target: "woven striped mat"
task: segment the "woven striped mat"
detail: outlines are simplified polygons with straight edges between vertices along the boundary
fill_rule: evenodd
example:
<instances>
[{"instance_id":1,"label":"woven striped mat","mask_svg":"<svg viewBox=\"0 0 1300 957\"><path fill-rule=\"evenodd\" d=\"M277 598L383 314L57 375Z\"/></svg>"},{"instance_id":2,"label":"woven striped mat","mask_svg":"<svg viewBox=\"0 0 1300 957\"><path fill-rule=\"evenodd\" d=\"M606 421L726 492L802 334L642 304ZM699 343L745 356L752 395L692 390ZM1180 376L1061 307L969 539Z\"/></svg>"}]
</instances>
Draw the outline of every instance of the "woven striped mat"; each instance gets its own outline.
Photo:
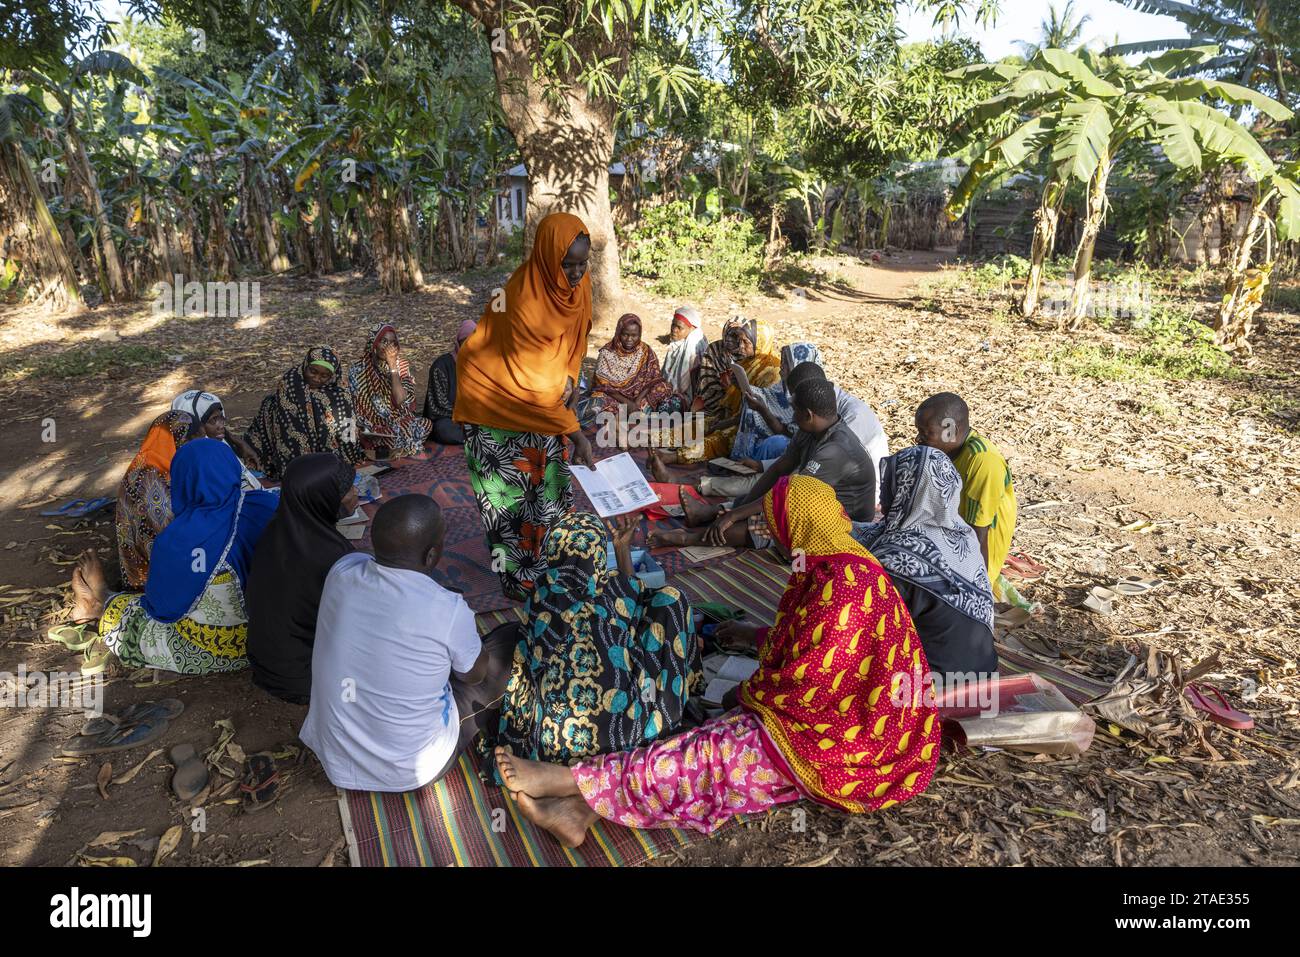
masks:
<instances>
[{"instance_id":1,"label":"woven striped mat","mask_svg":"<svg viewBox=\"0 0 1300 957\"><path fill-rule=\"evenodd\" d=\"M600 821L580 848L569 851L526 821L506 791L480 780L469 755L463 757L453 772L440 781L416 791L399 794L341 791L340 809L353 866L632 866L702 838L694 832L660 829L639 831ZM694 601L717 601L746 610L748 622L771 624L789 574L788 568L766 553L743 551L710 565L693 567L674 575L671 581ZM1076 705L1106 691L1109 685L1034 658L998 648L1002 673L1012 675L1032 671L1055 683ZM479 614L476 620L481 634L509 621L523 621L522 608L512 607Z\"/></svg>"},{"instance_id":2,"label":"woven striped mat","mask_svg":"<svg viewBox=\"0 0 1300 957\"><path fill-rule=\"evenodd\" d=\"M383 794L375 792L342 791L339 798L340 811L352 866L387 867L481 866L560 867L633 866L704 838L696 832L669 829L635 830L606 821L597 821L579 848L567 849L525 819L508 792L480 780L471 755L463 755L456 767L439 782L411 792Z\"/></svg>"}]
</instances>

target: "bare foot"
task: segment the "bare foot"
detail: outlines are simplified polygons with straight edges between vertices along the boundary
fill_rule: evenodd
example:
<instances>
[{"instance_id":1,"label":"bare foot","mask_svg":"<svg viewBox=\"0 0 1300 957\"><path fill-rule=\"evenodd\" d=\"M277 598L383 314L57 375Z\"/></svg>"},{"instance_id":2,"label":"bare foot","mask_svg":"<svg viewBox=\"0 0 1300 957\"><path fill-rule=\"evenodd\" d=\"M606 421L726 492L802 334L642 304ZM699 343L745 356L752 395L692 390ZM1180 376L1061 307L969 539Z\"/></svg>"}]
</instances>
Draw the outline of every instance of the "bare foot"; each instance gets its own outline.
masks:
<instances>
[{"instance_id":1,"label":"bare foot","mask_svg":"<svg viewBox=\"0 0 1300 957\"><path fill-rule=\"evenodd\" d=\"M73 572L71 584L75 601L72 613L72 621L77 622L95 620L101 615L109 593L102 564L94 551L88 549L79 556Z\"/></svg>"},{"instance_id":2,"label":"bare foot","mask_svg":"<svg viewBox=\"0 0 1300 957\"><path fill-rule=\"evenodd\" d=\"M656 482L663 483L671 483L673 480L671 475L657 451L652 449L649 453L648 458L648 464L652 475Z\"/></svg>"},{"instance_id":3,"label":"bare foot","mask_svg":"<svg viewBox=\"0 0 1300 957\"><path fill-rule=\"evenodd\" d=\"M573 848L580 846L585 839L587 830L595 821L597 816L579 796L557 798L533 798L525 792L515 796L520 810L528 820L551 833L563 846Z\"/></svg>"},{"instance_id":4,"label":"bare foot","mask_svg":"<svg viewBox=\"0 0 1300 957\"><path fill-rule=\"evenodd\" d=\"M698 544L702 538L702 532L683 529L665 529L651 531L647 537L647 548L688 546Z\"/></svg>"},{"instance_id":5,"label":"bare foot","mask_svg":"<svg viewBox=\"0 0 1300 957\"><path fill-rule=\"evenodd\" d=\"M578 792L572 773L567 766L534 761L513 755L506 748L498 746L494 752L496 763L506 789L517 796L522 793L537 798L553 798L575 796Z\"/></svg>"},{"instance_id":6,"label":"bare foot","mask_svg":"<svg viewBox=\"0 0 1300 957\"><path fill-rule=\"evenodd\" d=\"M710 525L721 512L721 506L711 505L700 501L690 494L681 494L679 498L683 509L685 522L689 526L694 527Z\"/></svg>"}]
</instances>

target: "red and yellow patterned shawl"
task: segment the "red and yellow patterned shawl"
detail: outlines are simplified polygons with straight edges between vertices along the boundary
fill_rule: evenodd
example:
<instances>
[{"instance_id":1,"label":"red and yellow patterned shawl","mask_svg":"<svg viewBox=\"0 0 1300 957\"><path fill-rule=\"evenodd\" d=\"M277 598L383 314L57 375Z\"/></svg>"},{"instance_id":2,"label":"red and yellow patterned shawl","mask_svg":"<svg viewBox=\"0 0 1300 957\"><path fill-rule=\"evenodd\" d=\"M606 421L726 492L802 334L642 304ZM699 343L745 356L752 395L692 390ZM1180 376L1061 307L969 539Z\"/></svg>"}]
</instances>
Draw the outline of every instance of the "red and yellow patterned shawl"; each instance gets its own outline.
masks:
<instances>
[{"instance_id":1,"label":"red and yellow patterned shawl","mask_svg":"<svg viewBox=\"0 0 1300 957\"><path fill-rule=\"evenodd\" d=\"M783 477L763 500L768 524L795 561L773 625L761 640L760 669L740 687L740 702L761 720L773 757L781 761L804 794L853 813L881 809L909 800L926 790L937 765L941 735L938 714L921 687L929 666L908 611L881 564L850 536L851 523L830 486L814 477Z\"/></svg>"}]
</instances>

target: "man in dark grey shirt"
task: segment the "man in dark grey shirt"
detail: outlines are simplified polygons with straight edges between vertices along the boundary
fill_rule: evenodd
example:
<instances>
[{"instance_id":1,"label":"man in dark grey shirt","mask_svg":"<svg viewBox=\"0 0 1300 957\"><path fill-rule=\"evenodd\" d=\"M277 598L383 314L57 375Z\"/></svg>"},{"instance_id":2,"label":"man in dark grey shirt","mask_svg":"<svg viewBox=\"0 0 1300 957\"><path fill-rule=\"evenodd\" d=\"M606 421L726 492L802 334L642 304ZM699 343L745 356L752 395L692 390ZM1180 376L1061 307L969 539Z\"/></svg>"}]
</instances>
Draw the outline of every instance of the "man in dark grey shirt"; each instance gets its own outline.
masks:
<instances>
[{"instance_id":1,"label":"man in dark grey shirt","mask_svg":"<svg viewBox=\"0 0 1300 957\"><path fill-rule=\"evenodd\" d=\"M799 431L784 454L769 468L745 497L736 501L736 508L761 499L781 475L800 474L820 479L835 489L837 498L854 522L873 521L876 484L875 467L859 439L838 414L836 389L828 379L808 379L797 385L793 398L794 419Z\"/></svg>"},{"instance_id":2,"label":"man in dark grey shirt","mask_svg":"<svg viewBox=\"0 0 1300 957\"><path fill-rule=\"evenodd\" d=\"M746 519L761 515L763 498L782 475L800 474L817 478L831 486L851 519L856 522L869 522L875 517L876 473L871 459L858 438L838 414L836 390L833 383L823 378L810 378L799 383L792 396L794 419L799 431L785 452L760 477L748 493L736 499L731 509L720 513L721 506L696 505L688 496L681 496L689 524L702 527L653 533L653 545L691 545L701 543L738 547L751 544ZM754 540L761 547L767 543Z\"/></svg>"}]
</instances>

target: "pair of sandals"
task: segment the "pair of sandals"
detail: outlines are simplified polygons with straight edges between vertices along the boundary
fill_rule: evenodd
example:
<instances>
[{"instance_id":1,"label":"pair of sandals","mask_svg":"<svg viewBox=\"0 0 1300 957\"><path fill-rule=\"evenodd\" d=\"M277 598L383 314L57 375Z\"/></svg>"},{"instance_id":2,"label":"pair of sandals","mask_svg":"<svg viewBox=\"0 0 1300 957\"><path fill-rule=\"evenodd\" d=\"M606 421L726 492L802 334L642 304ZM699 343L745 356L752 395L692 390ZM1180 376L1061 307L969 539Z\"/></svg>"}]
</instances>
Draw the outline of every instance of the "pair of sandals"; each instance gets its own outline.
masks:
<instances>
[{"instance_id":1,"label":"pair of sandals","mask_svg":"<svg viewBox=\"0 0 1300 957\"><path fill-rule=\"evenodd\" d=\"M239 785L244 813L252 813L263 809L276 802L280 793L281 778L273 757L265 752L248 756L243 779ZM171 781L172 793L182 802L191 803L208 788L210 781L208 766L200 757L192 744L185 742L173 746L169 752L169 759L175 768Z\"/></svg>"},{"instance_id":2,"label":"pair of sandals","mask_svg":"<svg viewBox=\"0 0 1300 957\"><path fill-rule=\"evenodd\" d=\"M100 675L106 668L113 654L108 647L100 641L98 630L98 618L83 621L68 623L51 627L47 632L48 639L63 646L70 652L83 653L83 661L80 671L83 676Z\"/></svg>"},{"instance_id":3,"label":"pair of sandals","mask_svg":"<svg viewBox=\"0 0 1300 957\"><path fill-rule=\"evenodd\" d=\"M39 514L44 517L77 518L86 517L106 508L114 503L114 499L105 497L90 499L76 499L69 501L54 509L43 510Z\"/></svg>"},{"instance_id":4,"label":"pair of sandals","mask_svg":"<svg viewBox=\"0 0 1300 957\"><path fill-rule=\"evenodd\" d=\"M1140 595L1164 586L1163 579L1146 579L1136 576L1128 576L1120 579L1110 588L1098 585L1091 588L1081 603L1081 607L1101 615L1109 615L1113 613L1113 604L1118 598Z\"/></svg>"},{"instance_id":5,"label":"pair of sandals","mask_svg":"<svg viewBox=\"0 0 1300 957\"><path fill-rule=\"evenodd\" d=\"M247 758L244 775L239 786L244 813L252 813L263 809L276 802L280 794L281 777L273 757L267 753L256 753ZM173 746L169 752L169 758L175 769L171 781L172 791L179 800L186 803L193 801L208 788L210 781L208 766L200 757L192 744L185 742Z\"/></svg>"},{"instance_id":6,"label":"pair of sandals","mask_svg":"<svg viewBox=\"0 0 1300 957\"><path fill-rule=\"evenodd\" d=\"M167 698L152 702L146 702L129 706L118 715L103 714L87 721L77 736L61 749L62 756L81 757L123 751L152 744L165 734L171 722L183 712L185 705L180 699Z\"/></svg>"}]
</instances>

